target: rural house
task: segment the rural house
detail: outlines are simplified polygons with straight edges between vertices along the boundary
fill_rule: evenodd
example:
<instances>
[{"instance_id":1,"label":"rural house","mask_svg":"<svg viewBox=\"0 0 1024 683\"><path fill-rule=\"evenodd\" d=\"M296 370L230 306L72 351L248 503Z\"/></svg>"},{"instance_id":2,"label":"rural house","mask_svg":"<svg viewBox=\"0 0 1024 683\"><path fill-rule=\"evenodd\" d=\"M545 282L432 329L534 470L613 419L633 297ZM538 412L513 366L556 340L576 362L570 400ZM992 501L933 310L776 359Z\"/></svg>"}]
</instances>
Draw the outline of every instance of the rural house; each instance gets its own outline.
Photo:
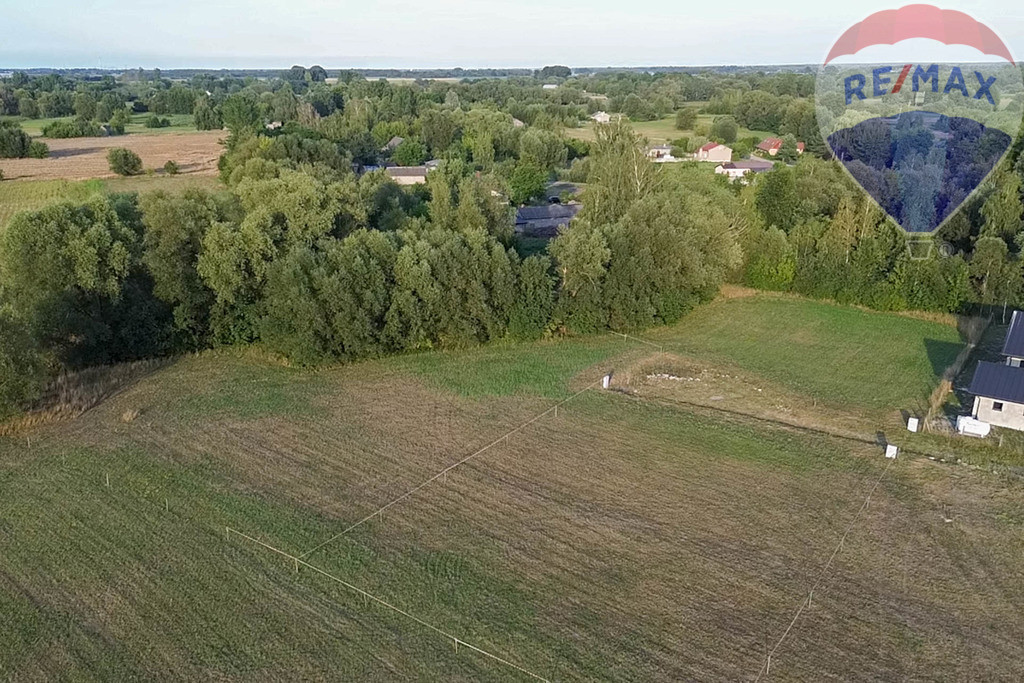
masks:
<instances>
[{"instance_id":1,"label":"rural house","mask_svg":"<svg viewBox=\"0 0 1024 683\"><path fill-rule=\"evenodd\" d=\"M732 160L732 149L724 145L713 142L709 142L697 150L694 156L694 160L702 162L714 162L718 163L729 162Z\"/></svg>"},{"instance_id":2,"label":"rural house","mask_svg":"<svg viewBox=\"0 0 1024 683\"><path fill-rule=\"evenodd\" d=\"M672 154L672 147L669 145L658 145L648 148L647 155L650 160L657 162L670 162L678 160Z\"/></svg>"},{"instance_id":3,"label":"rural house","mask_svg":"<svg viewBox=\"0 0 1024 683\"><path fill-rule=\"evenodd\" d=\"M394 166L390 166L385 169L388 176L396 183L400 185L406 185L425 184L427 173L431 170L426 166L412 166L406 167Z\"/></svg>"},{"instance_id":4,"label":"rural house","mask_svg":"<svg viewBox=\"0 0 1024 683\"><path fill-rule=\"evenodd\" d=\"M383 152L392 152L400 145L404 142L404 138L399 136L395 136L388 141L388 142L382 149Z\"/></svg>"},{"instance_id":5,"label":"rural house","mask_svg":"<svg viewBox=\"0 0 1024 683\"><path fill-rule=\"evenodd\" d=\"M771 156L776 156L783 146L783 140L776 137L768 137L758 144L756 149ZM805 143L801 142L797 142L797 153L802 154L805 149Z\"/></svg>"},{"instance_id":6,"label":"rural house","mask_svg":"<svg viewBox=\"0 0 1024 683\"><path fill-rule=\"evenodd\" d=\"M727 175L730 180L735 180L744 178L748 173L759 173L767 171L773 168L774 164L767 161L756 159L748 159L735 162L728 162L720 165L715 168L715 173L721 175Z\"/></svg>"},{"instance_id":7,"label":"rural house","mask_svg":"<svg viewBox=\"0 0 1024 683\"><path fill-rule=\"evenodd\" d=\"M515 229L516 233L528 237L555 237L560 227L569 225L582 208L582 204L552 204L544 206L532 206L522 207L517 210Z\"/></svg>"},{"instance_id":8,"label":"rural house","mask_svg":"<svg viewBox=\"0 0 1024 683\"><path fill-rule=\"evenodd\" d=\"M972 412L972 418L991 425L1024 431L1024 347L1024 315L1019 311L1014 311L1002 352L1006 359L1004 363L980 361L976 370L968 392L975 396Z\"/></svg>"}]
</instances>

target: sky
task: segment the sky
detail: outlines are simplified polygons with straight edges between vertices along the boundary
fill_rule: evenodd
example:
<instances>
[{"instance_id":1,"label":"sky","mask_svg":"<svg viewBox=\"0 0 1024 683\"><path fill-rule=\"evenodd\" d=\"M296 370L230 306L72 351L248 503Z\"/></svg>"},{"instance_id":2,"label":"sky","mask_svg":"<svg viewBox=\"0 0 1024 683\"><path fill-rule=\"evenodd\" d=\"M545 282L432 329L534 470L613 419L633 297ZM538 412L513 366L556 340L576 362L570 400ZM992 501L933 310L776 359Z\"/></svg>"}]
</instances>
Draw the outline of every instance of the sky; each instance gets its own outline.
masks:
<instances>
[{"instance_id":1,"label":"sky","mask_svg":"<svg viewBox=\"0 0 1024 683\"><path fill-rule=\"evenodd\" d=\"M294 64L319 64L327 68L537 67L552 63L573 66L616 66L820 63L835 40L846 28L876 11L896 8L908 2L801 0L730 0L726 2L659 0L329 0L0 0L4 39L0 44L0 68L60 67L143 68L286 68ZM998 32L1017 58L1024 56L1024 8L1019 0L950 0L937 6L965 11ZM970 48L962 48L964 61L979 54Z\"/></svg>"}]
</instances>

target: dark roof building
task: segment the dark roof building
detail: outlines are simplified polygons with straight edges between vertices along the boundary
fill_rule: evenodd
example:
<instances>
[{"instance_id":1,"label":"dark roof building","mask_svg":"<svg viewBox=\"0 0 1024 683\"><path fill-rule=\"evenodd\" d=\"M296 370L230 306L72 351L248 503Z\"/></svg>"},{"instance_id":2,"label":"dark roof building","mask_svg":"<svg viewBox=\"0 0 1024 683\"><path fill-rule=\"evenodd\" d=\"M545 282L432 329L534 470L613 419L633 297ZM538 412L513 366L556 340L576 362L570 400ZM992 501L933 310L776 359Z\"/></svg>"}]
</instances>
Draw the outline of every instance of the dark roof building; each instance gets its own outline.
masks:
<instances>
[{"instance_id":1,"label":"dark roof building","mask_svg":"<svg viewBox=\"0 0 1024 683\"><path fill-rule=\"evenodd\" d=\"M567 226L582 208L582 204L553 204L544 206L532 206L522 207L517 210L515 231L525 236L544 237L555 237L560 226Z\"/></svg>"},{"instance_id":2,"label":"dark roof building","mask_svg":"<svg viewBox=\"0 0 1024 683\"><path fill-rule=\"evenodd\" d=\"M972 395L1020 404L1024 404L1024 367L1013 367L1004 364L980 361L974 375L969 391Z\"/></svg>"},{"instance_id":3,"label":"dark roof building","mask_svg":"<svg viewBox=\"0 0 1024 683\"><path fill-rule=\"evenodd\" d=\"M1012 315L1010 326L1005 340L1002 354L1014 358L1024 358L1024 315L1019 311L1014 311Z\"/></svg>"},{"instance_id":4,"label":"dark roof building","mask_svg":"<svg viewBox=\"0 0 1024 683\"><path fill-rule=\"evenodd\" d=\"M749 159L723 164L724 168L745 169L756 173L771 170L775 165L771 162L755 159Z\"/></svg>"}]
</instances>

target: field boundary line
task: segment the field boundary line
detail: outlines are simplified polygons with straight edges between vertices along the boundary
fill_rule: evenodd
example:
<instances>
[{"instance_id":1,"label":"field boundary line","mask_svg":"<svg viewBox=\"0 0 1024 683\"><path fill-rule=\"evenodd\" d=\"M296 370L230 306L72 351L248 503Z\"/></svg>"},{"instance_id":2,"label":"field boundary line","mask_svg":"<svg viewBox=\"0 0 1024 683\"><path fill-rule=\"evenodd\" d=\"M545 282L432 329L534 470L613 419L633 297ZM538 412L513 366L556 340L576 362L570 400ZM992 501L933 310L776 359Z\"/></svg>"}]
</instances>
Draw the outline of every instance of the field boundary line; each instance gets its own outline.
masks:
<instances>
[{"instance_id":1,"label":"field boundary line","mask_svg":"<svg viewBox=\"0 0 1024 683\"><path fill-rule=\"evenodd\" d=\"M346 528L342 531L316 546L300 554L298 558L304 558L333 542L374 518L380 515L388 509L416 493L435 481L445 476L450 472L482 454L540 419L553 412L557 413L559 407L573 400L598 385L603 380L597 380L571 396L550 407L527 421L498 437L486 445L455 463L445 468L401 495Z\"/></svg>"},{"instance_id":2,"label":"field boundary line","mask_svg":"<svg viewBox=\"0 0 1024 683\"><path fill-rule=\"evenodd\" d=\"M846 539L868 506L873 495L895 459L888 459L887 463L859 509L849 524L809 592L807 597L802 601L788 626L776 644L767 655L766 659L754 680L755 683L765 674L769 671L772 658L790 633L805 608L810 606L815 591L824 579L835 559L843 548Z\"/></svg>"},{"instance_id":3,"label":"field boundary line","mask_svg":"<svg viewBox=\"0 0 1024 683\"><path fill-rule=\"evenodd\" d=\"M639 342L659 349L659 351L664 352L664 345L662 344L643 339L635 336L619 332L613 332L614 335L620 336L624 339L631 339Z\"/></svg>"},{"instance_id":4,"label":"field boundary line","mask_svg":"<svg viewBox=\"0 0 1024 683\"><path fill-rule=\"evenodd\" d=\"M550 683L548 679L532 672L519 665L465 641L386 601L336 576L297 557L246 534L229 527L225 527L228 535L234 534L293 561L296 567L304 566L319 574L324 576L369 600L373 601L384 607L397 613L449 639L455 644L456 652L460 645L529 676L534 679Z\"/></svg>"}]
</instances>

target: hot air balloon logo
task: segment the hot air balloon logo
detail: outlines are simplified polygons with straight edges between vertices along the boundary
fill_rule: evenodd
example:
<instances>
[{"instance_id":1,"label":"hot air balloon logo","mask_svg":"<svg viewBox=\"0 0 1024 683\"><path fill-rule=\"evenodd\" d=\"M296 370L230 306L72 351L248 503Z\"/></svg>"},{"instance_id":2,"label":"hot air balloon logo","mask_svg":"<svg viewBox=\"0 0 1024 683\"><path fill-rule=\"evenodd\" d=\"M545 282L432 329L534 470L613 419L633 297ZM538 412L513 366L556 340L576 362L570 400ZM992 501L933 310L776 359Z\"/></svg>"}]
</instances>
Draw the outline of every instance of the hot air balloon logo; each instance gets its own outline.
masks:
<instances>
[{"instance_id":1,"label":"hot air balloon logo","mask_svg":"<svg viewBox=\"0 0 1024 683\"><path fill-rule=\"evenodd\" d=\"M934 232L960 208L1004 158L1020 129L1024 100L1024 80L1006 44L992 29L961 12L918 4L875 13L845 31L828 53L816 81L816 115L824 138L833 155L884 211L909 233L926 234ZM882 45L920 47L921 42L910 39L927 39L948 46L968 46L979 53L970 61L943 62L917 58L911 53L892 63L874 63L858 60L865 50Z\"/></svg>"}]
</instances>

